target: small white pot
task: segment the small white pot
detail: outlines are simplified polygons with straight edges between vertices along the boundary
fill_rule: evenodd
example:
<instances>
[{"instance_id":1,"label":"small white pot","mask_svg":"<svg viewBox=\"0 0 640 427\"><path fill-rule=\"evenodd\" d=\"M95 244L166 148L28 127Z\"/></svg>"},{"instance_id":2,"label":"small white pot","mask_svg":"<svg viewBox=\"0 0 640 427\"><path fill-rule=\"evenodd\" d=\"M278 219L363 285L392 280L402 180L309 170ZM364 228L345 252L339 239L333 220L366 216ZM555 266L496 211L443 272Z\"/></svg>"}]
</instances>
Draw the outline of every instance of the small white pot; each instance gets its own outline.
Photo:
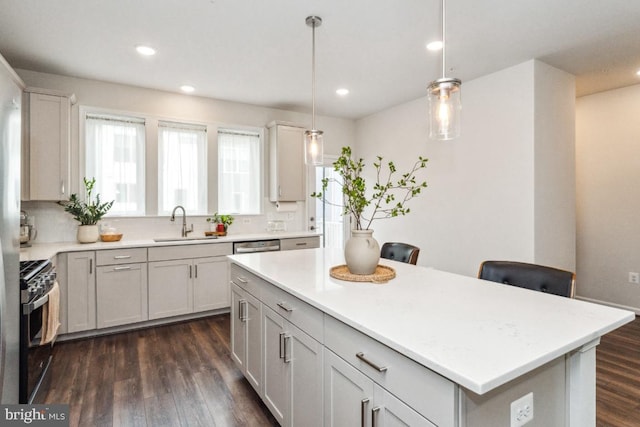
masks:
<instances>
[{"instance_id":1,"label":"small white pot","mask_svg":"<svg viewBox=\"0 0 640 427\"><path fill-rule=\"evenodd\" d=\"M373 230L351 230L351 236L347 241L345 247L345 260L349 271L353 274L365 275L374 273L380 258L380 248L378 243L372 236Z\"/></svg>"},{"instance_id":2,"label":"small white pot","mask_svg":"<svg viewBox=\"0 0 640 427\"><path fill-rule=\"evenodd\" d=\"M99 230L98 225L78 225L77 238L78 242L83 243L95 243L99 238Z\"/></svg>"}]
</instances>

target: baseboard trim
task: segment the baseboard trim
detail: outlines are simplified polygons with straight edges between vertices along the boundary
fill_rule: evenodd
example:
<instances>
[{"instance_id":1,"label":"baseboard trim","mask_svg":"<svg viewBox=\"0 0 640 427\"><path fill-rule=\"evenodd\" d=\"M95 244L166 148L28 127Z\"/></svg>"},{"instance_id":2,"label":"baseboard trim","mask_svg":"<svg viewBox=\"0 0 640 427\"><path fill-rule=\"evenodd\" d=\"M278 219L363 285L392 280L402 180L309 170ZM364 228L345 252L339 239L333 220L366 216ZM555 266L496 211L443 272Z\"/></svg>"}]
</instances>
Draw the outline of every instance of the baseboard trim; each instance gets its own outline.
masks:
<instances>
[{"instance_id":1,"label":"baseboard trim","mask_svg":"<svg viewBox=\"0 0 640 427\"><path fill-rule=\"evenodd\" d=\"M585 301L608 306L627 310L632 311L638 316L640 315L640 308L613 303L596 299L579 296L575 296L575 299L577 299Z\"/></svg>"}]
</instances>

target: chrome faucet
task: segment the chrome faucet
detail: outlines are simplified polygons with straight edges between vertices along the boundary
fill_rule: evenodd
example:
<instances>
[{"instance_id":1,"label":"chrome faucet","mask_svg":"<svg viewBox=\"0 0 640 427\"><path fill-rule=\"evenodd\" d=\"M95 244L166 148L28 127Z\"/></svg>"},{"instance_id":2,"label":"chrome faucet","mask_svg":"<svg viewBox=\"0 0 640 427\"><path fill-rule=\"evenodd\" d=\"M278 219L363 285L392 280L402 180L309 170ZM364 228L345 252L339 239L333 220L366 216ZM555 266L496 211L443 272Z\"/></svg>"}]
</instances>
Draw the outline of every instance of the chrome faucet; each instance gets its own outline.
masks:
<instances>
[{"instance_id":1,"label":"chrome faucet","mask_svg":"<svg viewBox=\"0 0 640 427\"><path fill-rule=\"evenodd\" d=\"M170 219L171 222L175 221L175 215L176 211L178 208L182 209L183 215L183 221L181 235L183 237L187 237L188 233L193 232L193 224L191 224L191 228L187 229L186 220L186 212L184 208L182 206L178 205L179 206L174 207Z\"/></svg>"}]
</instances>

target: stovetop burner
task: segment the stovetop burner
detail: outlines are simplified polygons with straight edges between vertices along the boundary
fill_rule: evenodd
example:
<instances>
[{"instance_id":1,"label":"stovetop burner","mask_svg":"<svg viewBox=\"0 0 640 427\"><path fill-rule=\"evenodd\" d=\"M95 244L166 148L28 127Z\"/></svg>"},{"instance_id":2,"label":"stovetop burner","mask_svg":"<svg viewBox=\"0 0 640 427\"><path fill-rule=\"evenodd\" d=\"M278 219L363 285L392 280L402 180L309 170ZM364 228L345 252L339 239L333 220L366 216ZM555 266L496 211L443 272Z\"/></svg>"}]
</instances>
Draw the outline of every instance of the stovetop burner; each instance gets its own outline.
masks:
<instances>
[{"instance_id":1,"label":"stovetop burner","mask_svg":"<svg viewBox=\"0 0 640 427\"><path fill-rule=\"evenodd\" d=\"M21 298L23 303L30 302L42 295L46 294L51 288L56 279L56 273L53 264L48 260L34 260L30 261L20 261L20 280Z\"/></svg>"}]
</instances>

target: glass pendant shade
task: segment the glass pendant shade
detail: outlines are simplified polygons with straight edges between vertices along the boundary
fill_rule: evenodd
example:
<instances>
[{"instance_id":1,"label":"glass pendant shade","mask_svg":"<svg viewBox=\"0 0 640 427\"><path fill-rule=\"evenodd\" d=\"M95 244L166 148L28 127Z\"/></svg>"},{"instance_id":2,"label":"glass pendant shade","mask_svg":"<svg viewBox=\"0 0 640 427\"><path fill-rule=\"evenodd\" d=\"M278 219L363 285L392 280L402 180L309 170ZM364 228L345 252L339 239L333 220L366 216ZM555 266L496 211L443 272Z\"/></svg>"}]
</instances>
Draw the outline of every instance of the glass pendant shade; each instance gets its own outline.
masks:
<instances>
[{"instance_id":1,"label":"glass pendant shade","mask_svg":"<svg viewBox=\"0 0 640 427\"><path fill-rule=\"evenodd\" d=\"M317 130L305 130L305 140L304 144L305 150L305 163L308 165L323 165L323 131Z\"/></svg>"},{"instance_id":2,"label":"glass pendant shade","mask_svg":"<svg viewBox=\"0 0 640 427\"><path fill-rule=\"evenodd\" d=\"M429 114L430 138L440 140L450 140L460 136L461 96L461 80L454 78L442 78L432 82L428 88Z\"/></svg>"}]
</instances>

